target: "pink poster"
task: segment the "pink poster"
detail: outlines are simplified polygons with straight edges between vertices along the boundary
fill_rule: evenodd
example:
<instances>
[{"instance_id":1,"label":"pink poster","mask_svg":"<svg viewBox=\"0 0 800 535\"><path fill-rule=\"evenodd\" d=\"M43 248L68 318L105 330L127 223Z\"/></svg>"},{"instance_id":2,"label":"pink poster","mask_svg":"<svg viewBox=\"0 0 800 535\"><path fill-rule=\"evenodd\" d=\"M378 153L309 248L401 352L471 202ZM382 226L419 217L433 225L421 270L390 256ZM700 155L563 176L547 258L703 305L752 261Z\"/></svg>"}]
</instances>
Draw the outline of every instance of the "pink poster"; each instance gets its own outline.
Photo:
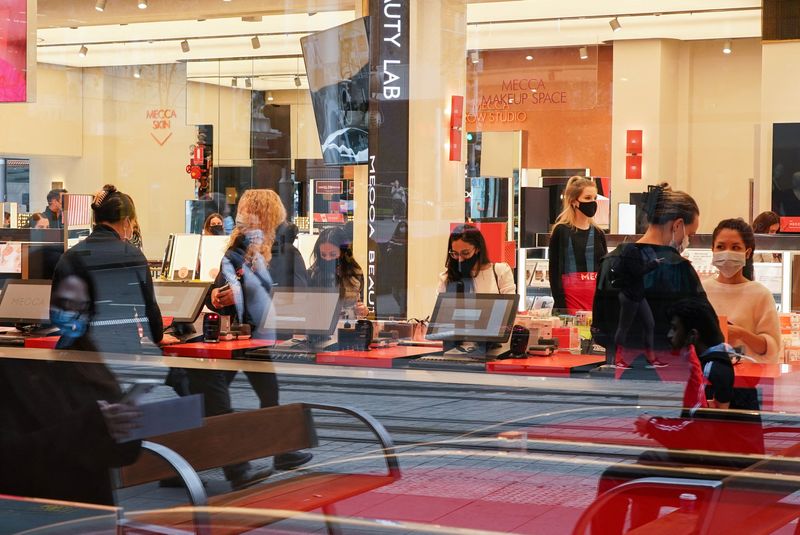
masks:
<instances>
[{"instance_id":1,"label":"pink poster","mask_svg":"<svg viewBox=\"0 0 800 535\"><path fill-rule=\"evenodd\" d=\"M27 98L26 82L27 60L27 0L4 0L0 5L0 102L25 102Z\"/></svg>"}]
</instances>

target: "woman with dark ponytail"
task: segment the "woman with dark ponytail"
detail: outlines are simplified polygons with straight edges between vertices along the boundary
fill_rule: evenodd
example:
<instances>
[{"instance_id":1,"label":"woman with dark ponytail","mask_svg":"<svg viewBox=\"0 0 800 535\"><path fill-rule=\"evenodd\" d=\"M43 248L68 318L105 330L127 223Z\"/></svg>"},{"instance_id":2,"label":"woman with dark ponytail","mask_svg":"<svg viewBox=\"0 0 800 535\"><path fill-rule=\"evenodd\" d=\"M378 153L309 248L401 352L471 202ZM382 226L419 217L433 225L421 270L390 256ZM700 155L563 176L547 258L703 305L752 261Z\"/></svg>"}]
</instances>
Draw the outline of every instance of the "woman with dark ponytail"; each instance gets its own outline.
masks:
<instances>
[{"instance_id":1,"label":"woman with dark ponytail","mask_svg":"<svg viewBox=\"0 0 800 535\"><path fill-rule=\"evenodd\" d=\"M144 335L156 344L173 342L174 338L168 336L164 341L161 313L155 299L153 284L146 258L139 249L130 243L135 231L135 211L131 197L119 191L112 185L106 185L95 196L91 206L94 216L94 226L91 234L83 241L67 251L57 265L54 280L61 280L60 272L67 270L69 266L79 264L85 266L87 278L94 292L94 312L92 320L80 336L69 336L63 332L59 344L63 348L118 353L141 353L141 339Z\"/></svg>"},{"instance_id":2,"label":"woman with dark ponytail","mask_svg":"<svg viewBox=\"0 0 800 535\"><path fill-rule=\"evenodd\" d=\"M689 245L690 237L696 233L699 226L699 207L693 198L684 192L672 190L667 183L649 188L645 211L648 218L647 231L634 243L621 244L603 259L598 277L593 312L592 332L595 340L606 348L608 361L613 361L617 368L626 369L639 366L633 363L644 357L644 367L661 368L675 361L668 343L670 320L666 311L674 303L683 298L697 298L707 302L699 277L689 261L681 255ZM673 374L666 370L659 374Z\"/></svg>"}]
</instances>

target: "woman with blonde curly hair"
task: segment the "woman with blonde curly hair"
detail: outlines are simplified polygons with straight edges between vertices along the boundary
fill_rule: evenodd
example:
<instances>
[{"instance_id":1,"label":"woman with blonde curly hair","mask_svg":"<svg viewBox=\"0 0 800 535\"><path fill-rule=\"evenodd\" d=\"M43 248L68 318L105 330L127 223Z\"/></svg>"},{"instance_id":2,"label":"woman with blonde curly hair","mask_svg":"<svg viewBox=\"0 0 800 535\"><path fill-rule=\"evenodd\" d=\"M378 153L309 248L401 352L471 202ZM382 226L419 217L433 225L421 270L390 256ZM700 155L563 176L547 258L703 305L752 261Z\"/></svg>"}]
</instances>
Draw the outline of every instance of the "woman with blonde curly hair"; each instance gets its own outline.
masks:
<instances>
[{"instance_id":1,"label":"woman with blonde curly hair","mask_svg":"<svg viewBox=\"0 0 800 535\"><path fill-rule=\"evenodd\" d=\"M268 270L277 228L286 218L286 212L278 195L272 190L255 189L246 191L239 202L235 226L207 305L221 314L232 316L232 321L251 325L254 338L275 339L265 322L271 301L272 279ZM206 417L232 412L229 387L237 371L187 370L190 392L203 394ZM262 408L278 405L278 384L274 373L244 372L258 397ZM271 469L253 470L247 462L224 467L223 471L234 489L242 488L269 476ZM276 456L274 463L277 469L291 469L306 463L312 458L311 454L300 452L293 452Z\"/></svg>"}]
</instances>

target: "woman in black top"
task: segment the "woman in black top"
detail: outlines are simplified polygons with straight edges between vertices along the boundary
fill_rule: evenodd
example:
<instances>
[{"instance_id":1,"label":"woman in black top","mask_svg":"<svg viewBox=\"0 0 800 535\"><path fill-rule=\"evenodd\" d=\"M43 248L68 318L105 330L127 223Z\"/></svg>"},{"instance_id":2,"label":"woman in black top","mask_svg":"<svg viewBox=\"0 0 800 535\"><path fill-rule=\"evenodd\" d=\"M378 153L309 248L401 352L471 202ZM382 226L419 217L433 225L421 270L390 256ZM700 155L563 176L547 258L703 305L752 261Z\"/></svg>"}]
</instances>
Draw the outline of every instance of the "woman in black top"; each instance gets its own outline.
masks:
<instances>
[{"instance_id":1,"label":"woman in black top","mask_svg":"<svg viewBox=\"0 0 800 535\"><path fill-rule=\"evenodd\" d=\"M597 210L597 187L591 178L574 176L569 179L563 197L563 210L559 216L550 238L549 251L549 278L555 309L573 314L578 310L591 310L594 293L596 274L599 269L600 259L608 253L604 233L594 224L593 217Z\"/></svg>"},{"instance_id":2,"label":"woman in black top","mask_svg":"<svg viewBox=\"0 0 800 535\"><path fill-rule=\"evenodd\" d=\"M140 250L129 243L134 231L135 212L130 197L120 192L112 185L106 185L96 196L91 206L94 213L95 225L91 234L83 241L66 251L55 268L54 283L63 278L63 272L70 265L80 264L85 267L94 295L94 319L79 336L66 336L63 332L58 344L58 348L118 353L141 353L141 336L146 336L155 344L161 343L164 337L162 318L155 297L153 283L146 259ZM174 338L168 337L164 342L175 342Z\"/></svg>"},{"instance_id":3,"label":"woman in black top","mask_svg":"<svg viewBox=\"0 0 800 535\"><path fill-rule=\"evenodd\" d=\"M667 314L668 307L683 298L695 297L708 302L698 276L690 262L680 254L688 247L690 236L696 233L699 226L699 209L694 199L684 192L672 191L667 184L652 189L648 196L646 210L649 225L644 235L634 244L622 244L602 259L594 300L592 332L596 342L606 347L607 354L621 368L630 368L634 360L643 352L649 367L660 367L675 360L671 353L667 337L671 321ZM659 375L673 375L673 371L664 371Z\"/></svg>"}]
</instances>

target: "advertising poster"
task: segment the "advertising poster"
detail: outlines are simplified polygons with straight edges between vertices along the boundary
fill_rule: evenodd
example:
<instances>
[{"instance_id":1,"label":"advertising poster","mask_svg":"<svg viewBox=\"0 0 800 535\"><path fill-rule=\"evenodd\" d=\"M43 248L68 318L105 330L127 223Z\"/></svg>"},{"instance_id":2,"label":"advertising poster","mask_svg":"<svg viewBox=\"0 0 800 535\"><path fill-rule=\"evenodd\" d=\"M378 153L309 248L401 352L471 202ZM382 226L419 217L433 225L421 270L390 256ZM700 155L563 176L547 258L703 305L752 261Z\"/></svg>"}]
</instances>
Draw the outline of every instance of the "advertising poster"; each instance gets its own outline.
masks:
<instances>
[{"instance_id":1,"label":"advertising poster","mask_svg":"<svg viewBox=\"0 0 800 535\"><path fill-rule=\"evenodd\" d=\"M774 123L773 128L772 165L772 210L781 216L781 232L800 232L800 123Z\"/></svg>"},{"instance_id":2,"label":"advertising poster","mask_svg":"<svg viewBox=\"0 0 800 535\"><path fill-rule=\"evenodd\" d=\"M4 0L0 5L0 103L15 102L25 102L28 98L27 86L28 60L28 0Z\"/></svg>"}]
</instances>

